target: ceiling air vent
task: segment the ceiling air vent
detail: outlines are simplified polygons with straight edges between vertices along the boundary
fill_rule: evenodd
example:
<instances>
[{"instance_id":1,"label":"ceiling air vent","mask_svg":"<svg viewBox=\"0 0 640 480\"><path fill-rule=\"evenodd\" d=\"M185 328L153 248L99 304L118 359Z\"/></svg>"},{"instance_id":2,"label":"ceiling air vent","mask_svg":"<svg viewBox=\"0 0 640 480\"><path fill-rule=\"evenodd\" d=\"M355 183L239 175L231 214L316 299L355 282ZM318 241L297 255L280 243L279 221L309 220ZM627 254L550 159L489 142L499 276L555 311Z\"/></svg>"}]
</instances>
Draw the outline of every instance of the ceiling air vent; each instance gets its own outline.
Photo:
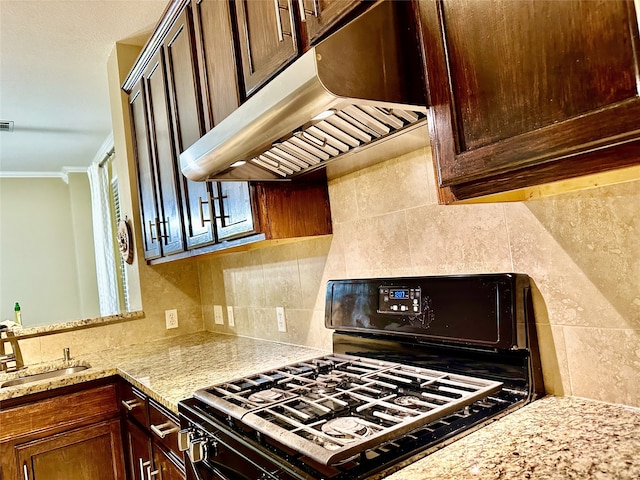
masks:
<instances>
[{"instance_id":1,"label":"ceiling air vent","mask_svg":"<svg viewBox=\"0 0 640 480\"><path fill-rule=\"evenodd\" d=\"M13 132L14 130L14 121L10 121L0 120L0 131L5 132Z\"/></svg>"}]
</instances>

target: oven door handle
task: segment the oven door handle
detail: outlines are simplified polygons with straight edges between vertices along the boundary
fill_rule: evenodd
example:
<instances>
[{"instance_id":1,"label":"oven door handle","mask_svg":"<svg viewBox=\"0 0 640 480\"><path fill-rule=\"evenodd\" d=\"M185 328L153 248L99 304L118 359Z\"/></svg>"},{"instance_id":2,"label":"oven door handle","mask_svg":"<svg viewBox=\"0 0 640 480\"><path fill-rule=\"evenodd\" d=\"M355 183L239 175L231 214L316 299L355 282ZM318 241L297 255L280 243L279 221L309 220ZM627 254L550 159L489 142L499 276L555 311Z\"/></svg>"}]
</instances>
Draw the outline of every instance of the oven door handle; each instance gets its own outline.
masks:
<instances>
[{"instance_id":1,"label":"oven door handle","mask_svg":"<svg viewBox=\"0 0 640 480\"><path fill-rule=\"evenodd\" d=\"M230 469L220 463L216 462L206 461L207 467L211 469L211 473L215 476L215 480L253 480L245 476L240 473ZM191 470L195 477L195 480L214 480L214 477L210 477L204 478L198 470L197 465L202 465L206 462L200 462L197 464L192 463L187 454L187 465L191 467ZM230 473L233 476L229 476Z\"/></svg>"}]
</instances>

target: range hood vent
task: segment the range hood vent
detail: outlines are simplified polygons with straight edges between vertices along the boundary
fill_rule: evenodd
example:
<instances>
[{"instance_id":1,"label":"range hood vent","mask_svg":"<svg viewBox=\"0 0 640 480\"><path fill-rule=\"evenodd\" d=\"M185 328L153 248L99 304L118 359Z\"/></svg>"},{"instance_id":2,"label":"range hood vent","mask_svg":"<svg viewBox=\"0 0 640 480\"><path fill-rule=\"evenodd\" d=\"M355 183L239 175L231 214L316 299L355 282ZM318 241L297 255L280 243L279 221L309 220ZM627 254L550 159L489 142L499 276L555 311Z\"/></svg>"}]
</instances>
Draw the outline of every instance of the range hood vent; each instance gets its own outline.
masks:
<instances>
[{"instance_id":1,"label":"range hood vent","mask_svg":"<svg viewBox=\"0 0 640 480\"><path fill-rule=\"evenodd\" d=\"M377 5L308 51L199 140L179 156L183 175L193 180L290 180L323 166L334 159L354 154L402 132L424 124L427 110L423 92L417 39L407 2L386 1ZM406 142L407 151L417 148L414 142Z\"/></svg>"}]
</instances>

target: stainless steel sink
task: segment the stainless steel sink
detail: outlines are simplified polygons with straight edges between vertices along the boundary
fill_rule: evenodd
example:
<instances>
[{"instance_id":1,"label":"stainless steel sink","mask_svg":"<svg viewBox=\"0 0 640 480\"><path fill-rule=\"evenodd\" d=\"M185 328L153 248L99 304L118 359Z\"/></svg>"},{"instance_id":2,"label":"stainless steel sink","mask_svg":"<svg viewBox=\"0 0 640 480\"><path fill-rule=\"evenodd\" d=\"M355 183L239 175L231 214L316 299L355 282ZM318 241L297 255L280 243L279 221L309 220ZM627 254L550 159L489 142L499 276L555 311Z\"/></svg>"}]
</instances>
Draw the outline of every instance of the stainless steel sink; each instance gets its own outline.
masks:
<instances>
[{"instance_id":1,"label":"stainless steel sink","mask_svg":"<svg viewBox=\"0 0 640 480\"><path fill-rule=\"evenodd\" d=\"M60 369L39 373L26 376L3 382L0 386L0 388L7 387L29 383L40 380L48 379L68 375L82 371L91 367L87 366L74 366L69 368Z\"/></svg>"}]
</instances>

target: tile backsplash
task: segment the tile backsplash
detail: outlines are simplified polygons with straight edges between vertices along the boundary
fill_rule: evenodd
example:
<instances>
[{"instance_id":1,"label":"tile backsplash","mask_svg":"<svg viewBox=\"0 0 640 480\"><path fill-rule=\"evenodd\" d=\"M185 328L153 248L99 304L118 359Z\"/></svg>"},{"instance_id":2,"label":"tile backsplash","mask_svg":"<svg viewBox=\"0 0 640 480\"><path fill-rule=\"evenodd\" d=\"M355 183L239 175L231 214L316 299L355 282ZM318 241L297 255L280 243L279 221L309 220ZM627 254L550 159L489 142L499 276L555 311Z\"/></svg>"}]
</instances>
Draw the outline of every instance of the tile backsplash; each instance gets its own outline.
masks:
<instances>
[{"instance_id":1,"label":"tile backsplash","mask_svg":"<svg viewBox=\"0 0 640 480\"><path fill-rule=\"evenodd\" d=\"M530 274L536 285L536 313L547 392L559 395L574 395L640 407L640 225L640 182L636 181L524 202L438 206L429 149L414 152L329 182L329 188L334 228L334 235L245 252L197 260L205 329L329 349L331 345L331 332L324 327L324 291L329 278L343 278L515 271ZM277 331L276 306L286 307L287 333ZM224 325L214 323L213 305L223 305ZM233 307L235 326L228 326L227 306Z\"/></svg>"}]
</instances>

